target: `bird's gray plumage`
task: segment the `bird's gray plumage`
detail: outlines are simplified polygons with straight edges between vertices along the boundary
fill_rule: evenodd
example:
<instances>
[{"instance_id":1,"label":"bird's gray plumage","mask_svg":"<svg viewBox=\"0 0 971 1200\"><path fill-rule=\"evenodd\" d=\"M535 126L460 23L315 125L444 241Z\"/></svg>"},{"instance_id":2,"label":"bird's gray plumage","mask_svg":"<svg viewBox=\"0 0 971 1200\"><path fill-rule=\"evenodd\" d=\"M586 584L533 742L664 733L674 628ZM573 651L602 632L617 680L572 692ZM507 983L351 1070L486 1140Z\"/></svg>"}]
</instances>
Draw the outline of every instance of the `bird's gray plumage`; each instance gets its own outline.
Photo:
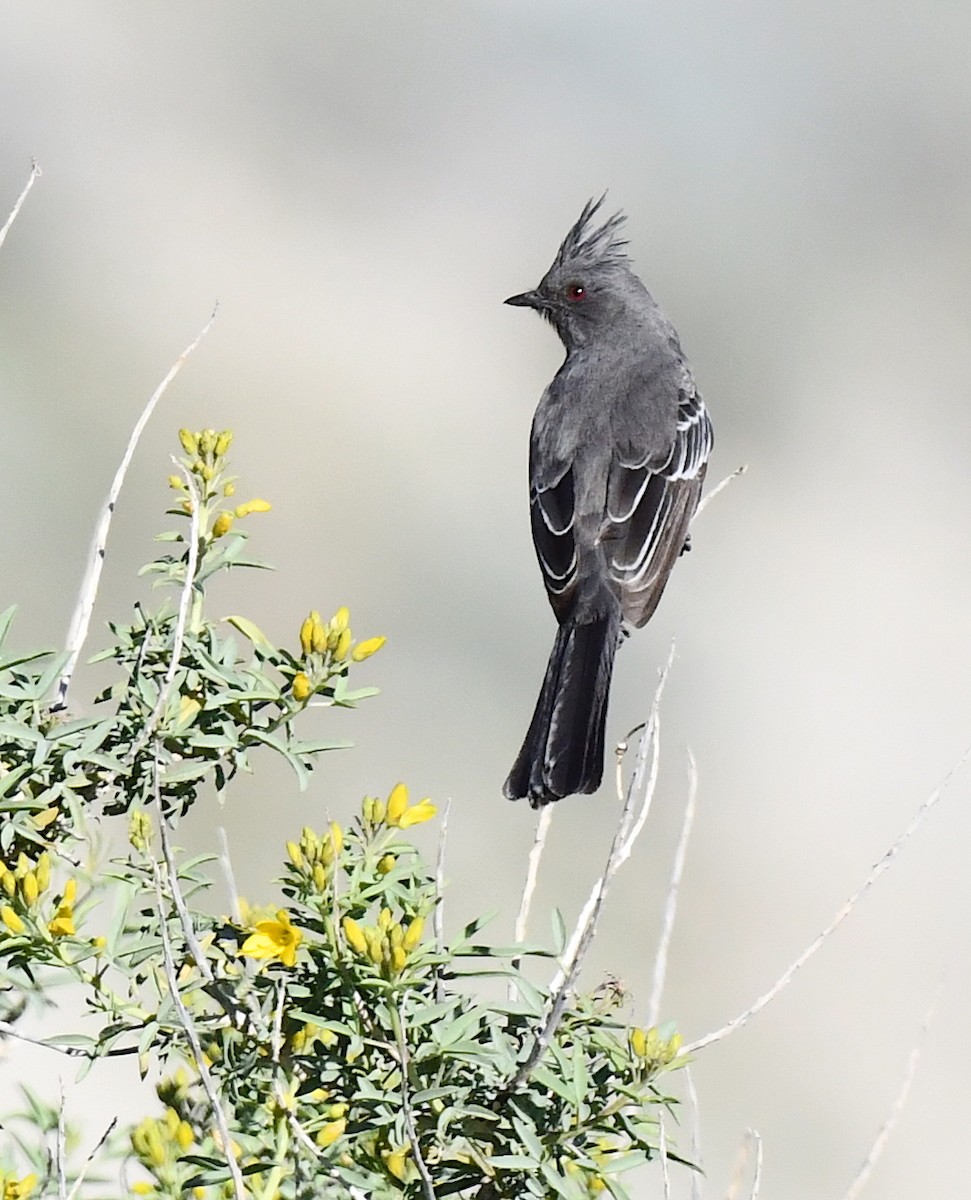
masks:
<instances>
[{"instance_id":1,"label":"bird's gray plumage","mask_svg":"<svg viewBox=\"0 0 971 1200\"><path fill-rule=\"evenodd\" d=\"M548 272L535 290L512 297L506 303L534 308L551 321L566 349L566 359L541 398L533 420L530 444L530 509L533 540L547 592L560 628L530 728L503 791L511 798L528 797L534 807L576 792L595 791L601 780L607 696L622 618L639 628L653 615L673 566L686 543L688 527L699 500L712 440L711 424L684 357L677 334L631 267L624 241L617 236L625 218L618 212L597 228L592 221L604 200L590 201L564 239Z\"/></svg>"}]
</instances>

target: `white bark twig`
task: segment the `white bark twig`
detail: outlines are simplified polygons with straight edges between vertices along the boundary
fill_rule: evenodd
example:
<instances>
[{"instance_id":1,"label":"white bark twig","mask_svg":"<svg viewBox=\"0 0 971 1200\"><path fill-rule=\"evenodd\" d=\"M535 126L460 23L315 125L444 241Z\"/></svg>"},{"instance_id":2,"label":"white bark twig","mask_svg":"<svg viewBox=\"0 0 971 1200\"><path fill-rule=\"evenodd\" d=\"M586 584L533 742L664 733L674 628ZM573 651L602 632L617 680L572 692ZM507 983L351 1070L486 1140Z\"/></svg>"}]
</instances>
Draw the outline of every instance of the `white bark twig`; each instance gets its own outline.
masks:
<instances>
[{"instance_id":1,"label":"white bark twig","mask_svg":"<svg viewBox=\"0 0 971 1200\"><path fill-rule=\"evenodd\" d=\"M86 638L97 595L106 549L107 538L116 503L142 433L158 402L171 382L211 328L218 309L217 305L201 331L180 355L149 400L134 427L121 462L115 474L97 524L87 566L68 634L66 646L69 656L57 686L55 707L62 708L66 706L68 692L75 668Z\"/></svg>"},{"instance_id":2,"label":"white bark twig","mask_svg":"<svg viewBox=\"0 0 971 1200\"><path fill-rule=\"evenodd\" d=\"M451 804L451 798L447 798L441 821L435 872L436 903L433 913L433 931L439 955L444 951L444 910L445 862L448 826Z\"/></svg>"},{"instance_id":3,"label":"white bark twig","mask_svg":"<svg viewBox=\"0 0 971 1200\"><path fill-rule=\"evenodd\" d=\"M113 1117L102 1135L88 1156L67 1196L67 1200L76 1200L83 1182L86 1173L118 1124L118 1117Z\"/></svg>"},{"instance_id":4,"label":"white bark twig","mask_svg":"<svg viewBox=\"0 0 971 1200\"><path fill-rule=\"evenodd\" d=\"M161 869L153 853L150 858L162 948L163 965L170 995L191 1049L196 1069L203 1085L222 1144L222 1148L233 1185L236 1200L248 1200L241 1171L233 1151L228 1122L216 1085L211 1075L194 1022L181 997L168 927ZM169 878L170 889L178 889L177 876ZM159 784L156 765L155 788L158 793Z\"/></svg>"},{"instance_id":5,"label":"white bark twig","mask_svg":"<svg viewBox=\"0 0 971 1200\"><path fill-rule=\"evenodd\" d=\"M219 859L224 875L232 906L234 920L237 925L242 924L243 920L239 893L234 873L229 847L228 838L225 827L219 826L217 832L220 848Z\"/></svg>"},{"instance_id":6,"label":"white bark twig","mask_svg":"<svg viewBox=\"0 0 971 1200\"><path fill-rule=\"evenodd\" d=\"M185 634L191 607L198 561L200 529L200 497L190 473L177 459L172 459L183 475L191 508L184 581L180 593L180 600L173 637L172 651L164 680L151 714L127 753L126 760L130 762L135 759L153 734L166 708L180 663ZM160 820L164 817L160 809Z\"/></svg>"},{"instance_id":7,"label":"white bark twig","mask_svg":"<svg viewBox=\"0 0 971 1200\"><path fill-rule=\"evenodd\" d=\"M859 888L850 896L828 925L783 973L769 989L744 1012L717 1030L685 1046L683 1052L691 1054L720 1040L746 1025L786 987L802 966L808 962L855 908L862 898L893 863L900 851L938 803L951 781L971 755L970 747L936 789L924 800L907 826L888 850L874 865Z\"/></svg>"},{"instance_id":8,"label":"white bark twig","mask_svg":"<svg viewBox=\"0 0 971 1200\"><path fill-rule=\"evenodd\" d=\"M201 976L208 983L212 983L214 978L212 971L198 941L178 880L177 869L168 833L168 823L161 811L160 797L158 789L158 763L156 759L155 770L156 794L156 805L159 815L159 825L160 839L173 901L179 918L185 940Z\"/></svg>"},{"instance_id":9,"label":"white bark twig","mask_svg":"<svg viewBox=\"0 0 971 1200\"><path fill-rule=\"evenodd\" d=\"M739 478L747 472L748 468L748 464L743 464L727 476L717 485L707 493L700 502L692 518L692 522L697 519L712 500L724 489L737 478Z\"/></svg>"},{"instance_id":10,"label":"white bark twig","mask_svg":"<svg viewBox=\"0 0 971 1200\"><path fill-rule=\"evenodd\" d=\"M909 1055L904 1077L890 1112L877 1135L859 1170L844 1195L843 1200L856 1200L860 1196L884 1150L907 1102L929 1027L933 1020L940 997L941 987L938 986L920 1025L917 1039Z\"/></svg>"},{"instance_id":11,"label":"white bark twig","mask_svg":"<svg viewBox=\"0 0 971 1200\"><path fill-rule=\"evenodd\" d=\"M42 172L35 160L32 160L30 174L27 182L16 202L0 232L0 246L1 248L12 225L17 217L36 179L41 176Z\"/></svg>"},{"instance_id":12,"label":"white bark twig","mask_svg":"<svg viewBox=\"0 0 971 1200\"><path fill-rule=\"evenodd\" d=\"M666 976L668 957L676 914L679 889L683 873L688 845L696 809L698 786L697 766L693 754L688 750L688 794L678 843L676 849L666 900L661 932L656 951L647 1021L649 1028L658 1025L661 1002Z\"/></svg>"},{"instance_id":13,"label":"white bark twig","mask_svg":"<svg viewBox=\"0 0 971 1200\"><path fill-rule=\"evenodd\" d=\"M525 941L528 925L529 914L538 878L538 874L554 812L554 804L548 804L542 807L537 823L533 841L528 858L527 872L514 929L514 943L518 945ZM516 979L510 979L507 990L508 1000L514 1000L516 993ZM522 958L517 956L511 964L513 970L517 971L521 968Z\"/></svg>"},{"instance_id":14,"label":"white bark twig","mask_svg":"<svg viewBox=\"0 0 971 1200\"><path fill-rule=\"evenodd\" d=\"M663 1192L664 1200L670 1200L671 1192L671 1184L669 1170L666 1133L663 1116L659 1116L659 1156L661 1165Z\"/></svg>"},{"instance_id":15,"label":"white bark twig","mask_svg":"<svg viewBox=\"0 0 971 1200\"><path fill-rule=\"evenodd\" d=\"M691 1172L691 1200L701 1200L702 1195L701 1190L702 1165L700 1111L700 1103L690 1066L686 1064L683 1069L691 1112L691 1143L690 1158L692 1163L697 1169Z\"/></svg>"},{"instance_id":16,"label":"white bark twig","mask_svg":"<svg viewBox=\"0 0 971 1200\"><path fill-rule=\"evenodd\" d=\"M437 1200L432 1178L423 1157L413 1116L411 1105L410 1059L406 1043L403 1001L398 1002L396 1028L401 1079L402 1110L406 1131L410 1141L415 1163L421 1179L426 1200Z\"/></svg>"},{"instance_id":17,"label":"white bark twig","mask_svg":"<svg viewBox=\"0 0 971 1200\"><path fill-rule=\"evenodd\" d=\"M757 1200L761 1186L763 1162L763 1151L762 1138L757 1130L751 1128L747 1131L747 1135L755 1145L756 1157L755 1168L750 1196L750 1200Z\"/></svg>"},{"instance_id":18,"label":"white bark twig","mask_svg":"<svg viewBox=\"0 0 971 1200\"><path fill-rule=\"evenodd\" d=\"M61 1081L56 1134L56 1164L58 1187L58 1200L67 1200L66 1151L65 1100L63 1081Z\"/></svg>"}]
</instances>

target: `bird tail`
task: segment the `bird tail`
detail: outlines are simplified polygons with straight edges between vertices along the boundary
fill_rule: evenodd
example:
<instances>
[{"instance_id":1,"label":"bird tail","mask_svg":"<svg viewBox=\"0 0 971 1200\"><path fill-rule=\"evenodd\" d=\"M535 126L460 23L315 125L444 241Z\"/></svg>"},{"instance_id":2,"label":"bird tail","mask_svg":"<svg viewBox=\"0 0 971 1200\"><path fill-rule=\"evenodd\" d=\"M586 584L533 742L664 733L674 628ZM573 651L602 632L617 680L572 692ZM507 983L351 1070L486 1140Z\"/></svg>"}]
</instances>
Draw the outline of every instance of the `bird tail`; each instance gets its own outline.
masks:
<instances>
[{"instance_id":1,"label":"bird tail","mask_svg":"<svg viewBox=\"0 0 971 1200\"><path fill-rule=\"evenodd\" d=\"M559 627L541 690L525 740L502 790L508 799L528 798L532 807L537 808L568 795L595 792L602 780L606 713L615 652L619 641L621 616L618 607L581 623L569 621Z\"/></svg>"}]
</instances>

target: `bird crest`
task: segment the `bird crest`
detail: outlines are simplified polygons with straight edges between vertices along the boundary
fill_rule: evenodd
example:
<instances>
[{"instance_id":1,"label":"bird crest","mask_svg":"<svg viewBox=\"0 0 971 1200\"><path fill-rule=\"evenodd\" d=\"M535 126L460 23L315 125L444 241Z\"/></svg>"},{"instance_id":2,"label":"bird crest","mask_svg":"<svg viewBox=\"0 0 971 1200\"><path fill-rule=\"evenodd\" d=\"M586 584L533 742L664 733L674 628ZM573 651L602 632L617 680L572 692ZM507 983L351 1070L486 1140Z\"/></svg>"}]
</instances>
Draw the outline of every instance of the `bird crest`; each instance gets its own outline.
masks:
<instances>
[{"instance_id":1,"label":"bird crest","mask_svg":"<svg viewBox=\"0 0 971 1200\"><path fill-rule=\"evenodd\" d=\"M602 265L626 263L629 259L625 248L629 242L616 236L627 219L622 210L612 215L599 227L591 229L594 218L606 199L606 191L599 199L587 201L577 221L565 236L554 261L553 267L578 266L594 267Z\"/></svg>"}]
</instances>

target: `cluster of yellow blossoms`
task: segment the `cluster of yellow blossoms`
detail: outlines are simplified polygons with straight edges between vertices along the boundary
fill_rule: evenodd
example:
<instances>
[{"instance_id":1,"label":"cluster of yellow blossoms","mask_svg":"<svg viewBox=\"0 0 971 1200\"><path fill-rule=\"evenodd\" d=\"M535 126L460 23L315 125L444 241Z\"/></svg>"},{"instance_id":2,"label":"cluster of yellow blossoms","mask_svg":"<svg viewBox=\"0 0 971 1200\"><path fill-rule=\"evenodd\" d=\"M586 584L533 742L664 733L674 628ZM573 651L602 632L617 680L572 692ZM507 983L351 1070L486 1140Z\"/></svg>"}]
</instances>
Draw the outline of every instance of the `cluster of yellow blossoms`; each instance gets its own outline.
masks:
<instances>
[{"instance_id":1,"label":"cluster of yellow blossoms","mask_svg":"<svg viewBox=\"0 0 971 1200\"><path fill-rule=\"evenodd\" d=\"M203 504L207 504L218 497L231 498L235 492L235 482L231 477L222 482L226 454L233 439L232 431L224 430L220 432L210 429L194 432L184 428L179 430L179 438L186 455L186 466L199 482ZM216 513L211 530L213 538L220 538L229 532L234 522L251 514L270 511L271 505L263 499L255 498L232 508ZM187 491L185 479L178 475L170 475L168 482L173 491ZM183 510L191 512L192 505L188 496L182 503Z\"/></svg>"},{"instance_id":2,"label":"cluster of yellow blossoms","mask_svg":"<svg viewBox=\"0 0 971 1200\"><path fill-rule=\"evenodd\" d=\"M669 1066L679 1054L682 1043L682 1035L675 1033L668 1040L661 1037L657 1028L652 1026L649 1030L633 1026L629 1031L628 1038L630 1047L634 1055L643 1065L646 1071L652 1073L662 1067Z\"/></svg>"},{"instance_id":3,"label":"cluster of yellow blossoms","mask_svg":"<svg viewBox=\"0 0 971 1200\"><path fill-rule=\"evenodd\" d=\"M313 609L302 623L299 634L300 648L307 668L295 674L292 686L294 698L302 703L307 700L327 677L326 666L345 662L348 658L354 662L362 662L378 651L386 642L385 636L373 637L355 644L349 624L349 610L342 605L328 622L323 621L319 612Z\"/></svg>"},{"instance_id":4,"label":"cluster of yellow blossoms","mask_svg":"<svg viewBox=\"0 0 971 1200\"><path fill-rule=\"evenodd\" d=\"M76 899L77 885L75 879L68 880L61 894L55 899L51 916L44 922L43 911L51 880L51 864L49 855L45 850L34 863L22 851L13 869L6 866L0 867L0 917L0 922L13 937L23 934L27 928L24 918L39 919L49 935L54 938L76 935L74 920L74 904Z\"/></svg>"},{"instance_id":5,"label":"cluster of yellow blossoms","mask_svg":"<svg viewBox=\"0 0 971 1200\"><path fill-rule=\"evenodd\" d=\"M342 922L342 928L348 944L358 955L371 961L389 980L402 972L410 955L420 943L425 921L419 916L412 919L405 928L395 920L390 909L382 907L376 925L363 927L350 917L345 917Z\"/></svg>"},{"instance_id":6,"label":"cluster of yellow blossoms","mask_svg":"<svg viewBox=\"0 0 971 1200\"><path fill-rule=\"evenodd\" d=\"M372 797L365 798L362 807L362 814L366 825L373 828L383 825L392 828L406 829L431 819L437 814L437 808L427 797L414 805L409 805L409 791L403 783L398 783L392 790L386 802Z\"/></svg>"},{"instance_id":7,"label":"cluster of yellow blossoms","mask_svg":"<svg viewBox=\"0 0 971 1200\"><path fill-rule=\"evenodd\" d=\"M287 841L287 852L294 869L309 882L318 893L322 894L326 891L330 876L332 865L339 859L343 846L343 832L338 823L332 822L326 835L321 837L308 827L303 828L299 842Z\"/></svg>"}]
</instances>

